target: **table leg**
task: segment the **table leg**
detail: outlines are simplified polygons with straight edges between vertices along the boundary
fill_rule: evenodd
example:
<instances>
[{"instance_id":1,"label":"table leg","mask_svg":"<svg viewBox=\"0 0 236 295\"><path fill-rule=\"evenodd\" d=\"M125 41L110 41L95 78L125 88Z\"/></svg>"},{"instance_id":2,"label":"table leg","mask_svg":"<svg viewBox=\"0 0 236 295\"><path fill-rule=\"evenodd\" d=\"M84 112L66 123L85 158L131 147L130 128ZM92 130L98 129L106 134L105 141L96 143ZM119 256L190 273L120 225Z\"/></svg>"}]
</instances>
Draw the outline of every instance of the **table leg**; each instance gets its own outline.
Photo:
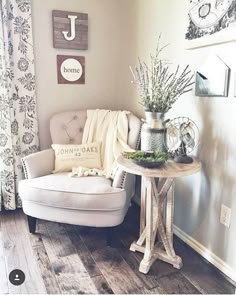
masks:
<instances>
[{"instance_id":1,"label":"table leg","mask_svg":"<svg viewBox=\"0 0 236 295\"><path fill-rule=\"evenodd\" d=\"M138 238L137 242L133 242L130 247L130 250L134 252L136 251L140 251L140 249L144 243L146 239L146 202L147 190L146 181L145 177L142 177L141 182L141 197L140 216L140 229L139 240Z\"/></svg>"},{"instance_id":2,"label":"table leg","mask_svg":"<svg viewBox=\"0 0 236 295\"><path fill-rule=\"evenodd\" d=\"M176 268L180 269L182 266L182 259L178 256L175 253L173 245L173 229L174 207L174 179L168 178L164 183L160 189L158 193L155 188L154 191L155 195L159 194L158 221L158 231L165 250L159 249L157 256L160 259L171 264Z\"/></svg>"},{"instance_id":3,"label":"table leg","mask_svg":"<svg viewBox=\"0 0 236 295\"><path fill-rule=\"evenodd\" d=\"M157 188L157 183L154 178L143 177L142 182L142 193L141 212L142 219L140 223L140 236L137 242L132 243L130 250L134 251L138 251L145 254L142 261L141 261L139 269L141 273L147 273L155 260L159 259L171 264L176 268L180 269L182 266L182 259L178 256L175 253L173 245L173 225L174 203L174 179L169 178L160 180ZM155 244L156 236L158 235L161 243ZM163 250L162 244L164 248Z\"/></svg>"},{"instance_id":4,"label":"table leg","mask_svg":"<svg viewBox=\"0 0 236 295\"><path fill-rule=\"evenodd\" d=\"M166 213L166 235L168 242L171 255L172 256L174 257L174 261L175 261L173 265L175 268L179 269L183 266L181 257L177 256L175 253L175 251L173 245L173 232L174 212L174 187L175 185L174 180L172 184L172 185L167 193Z\"/></svg>"},{"instance_id":5,"label":"table leg","mask_svg":"<svg viewBox=\"0 0 236 295\"><path fill-rule=\"evenodd\" d=\"M145 177L142 177L141 184L141 201L140 218L140 236L144 230L146 223L146 195L147 191L146 188Z\"/></svg>"},{"instance_id":6,"label":"table leg","mask_svg":"<svg viewBox=\"0 0 236 295\"><path fill-rule=\"evenodd\" d=\"M137 242L133 242L130 247L130 250L134 252L140 250L140 246L142 247L146 239L146 209L147 191L147 185L145 177L142 177L141 182L141 198L140 217L140 231L139 240L138 238Z\"/></svg>"},{"instance_id":7,"label":"table leg","mask_svg":"<svg viewBox=\"0 0 236 295\"><path fill-rule=\"evenodd\" d=\"M144 178L146 189L146 244L145 248L144 257L140 264L139 268L140 272L146 273L149 271L151 264L151 257L154 246L155 238L153 235L153 202L152 189L152 185L151 178Z\"/></svg>"}]
</instances>

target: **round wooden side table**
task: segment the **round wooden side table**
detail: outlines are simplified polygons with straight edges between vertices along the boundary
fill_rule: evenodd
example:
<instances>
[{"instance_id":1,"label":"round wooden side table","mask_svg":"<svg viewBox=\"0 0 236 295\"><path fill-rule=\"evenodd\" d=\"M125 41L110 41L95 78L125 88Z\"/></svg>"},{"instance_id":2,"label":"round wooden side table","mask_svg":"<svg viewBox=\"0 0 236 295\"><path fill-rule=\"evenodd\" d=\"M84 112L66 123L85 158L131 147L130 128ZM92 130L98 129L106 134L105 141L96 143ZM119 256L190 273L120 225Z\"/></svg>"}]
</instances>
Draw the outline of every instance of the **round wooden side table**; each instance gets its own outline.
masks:
<instances>
[{"instance_id":1,"label":"round wooden side table","mask_svg":"<svg viewBox=\"0 0 236 295\"><path fill-rule=\"evenodd\" d=\"M176 255L173 245L173 228L174 206L174 183L175 178L190 175L198 172L201 168L201 163L196 159L190 164L182 164L169 161L161 167L156 169L150 169L142 167L134 163L133 161L120 156L117 161L120 168L129 173L141 176L142 177L141 190L141 202L140 225L140 234L139 239L131 244L130 250L144 253L144 256L140 264L139 271L146 274L155 260L159 259L168 263L172 264L175 268L179 269L183 266L181 257Z\"/></svg>"}]
</instances>

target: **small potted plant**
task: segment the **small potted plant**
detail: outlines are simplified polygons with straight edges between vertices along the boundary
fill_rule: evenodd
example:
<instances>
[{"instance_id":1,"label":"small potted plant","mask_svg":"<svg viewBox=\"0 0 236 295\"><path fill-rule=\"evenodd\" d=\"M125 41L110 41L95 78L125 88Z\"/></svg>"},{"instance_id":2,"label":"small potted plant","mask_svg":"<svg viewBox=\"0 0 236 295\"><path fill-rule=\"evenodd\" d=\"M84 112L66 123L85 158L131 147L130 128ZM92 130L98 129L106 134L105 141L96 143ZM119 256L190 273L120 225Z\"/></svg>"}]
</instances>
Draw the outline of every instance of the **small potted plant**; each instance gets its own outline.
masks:
<instances>
[{"instance_id":1,"label":"small potted plant","mask_svg":"<svg viewBox=\"0 0 236 295\"><path fill-rule=\"evenodd\" d=\"M134 79L132 83L138 84L141 101L140 102L144 107L146 120L144 120L141 137L141 149L146 151L158 149L161 150L165 150L164 145L164 138L165 128L164 119L166 114L181 95L192 90L193 80L193 75L188 64L181 72L179 64L174 71L170 71L170 63L166 60L160 58L160 54L168 45L168 44L160 48L160 40L161 36L159 36L156 51L154 55L151 55L151 62L149 67L146 63L139 60L138 64L133 70L131 66L130 69Z\"/></svg>"}]
</instances>

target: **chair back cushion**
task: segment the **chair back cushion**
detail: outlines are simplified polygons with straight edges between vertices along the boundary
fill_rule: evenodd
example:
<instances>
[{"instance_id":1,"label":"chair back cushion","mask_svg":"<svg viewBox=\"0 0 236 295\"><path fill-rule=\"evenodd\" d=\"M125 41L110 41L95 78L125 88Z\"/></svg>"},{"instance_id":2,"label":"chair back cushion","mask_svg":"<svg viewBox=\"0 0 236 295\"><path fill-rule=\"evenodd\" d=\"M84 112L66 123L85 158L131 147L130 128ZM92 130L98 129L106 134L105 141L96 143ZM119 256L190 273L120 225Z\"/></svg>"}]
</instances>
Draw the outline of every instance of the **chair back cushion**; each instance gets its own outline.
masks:
<instances>
[{"instance_id":1,"label":"chair back cushion","mask_svg":"<svg viewBox=\"0 0 236 295\"><path fill-rule=\"evenodd\" d=\"M86 110L81 110L83 111L71 111L59 113L53 116L50 121L50 130L52 142L54 144L81 144L82 140L83 132L87 116L87 114Z\"/></svg>"},{"instance_id":2,"label":"chair back cushion","mask_svg":"<svg viewBox=\"0 0 236 295\"><path fill-rule=\"evenodd\" d=\"M50 123L50 130L52 142L54 144L81 144L82 140L83 132L87 117L87 110L78 110L76 111L69 111L57 114L52 117ZM139 142L141 125L140 121L137 117L130 113L128 116L129 124L129 130L128 145L132 148L136 149Z\"/></svg>"}]
</instances>

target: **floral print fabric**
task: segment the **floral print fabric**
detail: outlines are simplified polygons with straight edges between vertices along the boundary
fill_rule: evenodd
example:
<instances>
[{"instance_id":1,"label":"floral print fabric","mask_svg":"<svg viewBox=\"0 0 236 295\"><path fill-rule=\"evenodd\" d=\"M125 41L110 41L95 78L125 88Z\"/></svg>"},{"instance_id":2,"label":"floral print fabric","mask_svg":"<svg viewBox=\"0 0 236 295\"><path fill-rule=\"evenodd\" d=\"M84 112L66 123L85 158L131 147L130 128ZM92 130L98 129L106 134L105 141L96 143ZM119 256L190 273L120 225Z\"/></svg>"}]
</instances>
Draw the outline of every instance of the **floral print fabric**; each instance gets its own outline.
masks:
<instances>
[{"instance_id":1,"label":"floral print fabric","mask_svg":"<svg viewBox=\"0 0 236 295\"><path fill-rule=\"evenodd\" d=\"M30 0L0 0L0 211L2 207L9 210L13 210L22 205L18 193L18 183L23 177L21 158L39 150L38 135L38 129L36 108L35 85L34 60L31 21L31 9Z\"/></svg>"}]
</instances>

